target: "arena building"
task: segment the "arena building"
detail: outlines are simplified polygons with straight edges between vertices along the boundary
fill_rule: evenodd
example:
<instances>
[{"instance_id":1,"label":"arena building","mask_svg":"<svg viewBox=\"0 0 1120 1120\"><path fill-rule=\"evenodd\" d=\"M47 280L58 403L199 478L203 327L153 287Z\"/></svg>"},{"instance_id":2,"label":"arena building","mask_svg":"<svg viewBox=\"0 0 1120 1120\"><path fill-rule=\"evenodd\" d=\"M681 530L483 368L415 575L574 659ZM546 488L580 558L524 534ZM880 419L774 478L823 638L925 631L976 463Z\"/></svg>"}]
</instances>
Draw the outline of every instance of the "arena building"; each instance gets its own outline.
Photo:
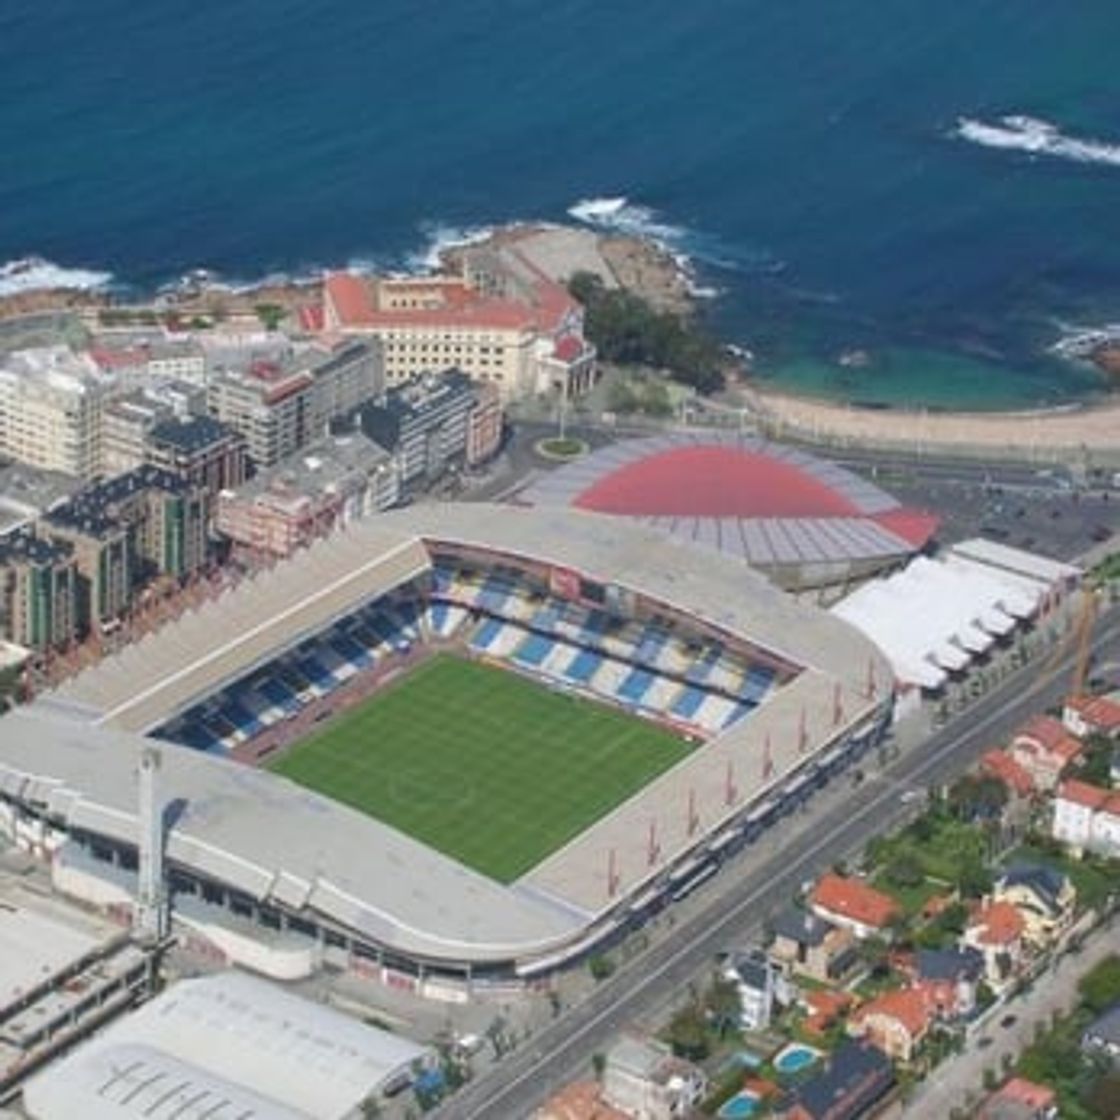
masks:
<instances>
[{"instance_id":1,"label":"arena building","mask_svg":"<svg viewBox=\"0 0 1120 1120\"><path fill-rule=\"evenodd\" d=\"M843 468L790 447L739 435L674 434L614 443L538 479L518 496L526 504L594 511L644 522L691 542L743 560L788 590L800 590L847 584L903 563L927 545L937 528L936 516L906 508L877 486Z\"/></svg>"},{"instance_id":2,"label":"arena building","mask_svg":"<svg viewBox=\"0 0 1120 1120\"><path fill-rule=\"evenodd\" d=\"M261 973L292 980L325 964L369 974L435 998L464 999L474 985L518 983L580 958L688 893L876 742L891 714L890 664L848 623L792 599L734 557L715 551L698 565L696 550L653 528L574 510L459 504L397 510L324 539L0 720L0 832L50 861L56 887L113 913L130 914L137 891L137 764L140 748L162 739L168 889L180 934ZM415 681L437 677L442 663L456 676L491 673L445 707L443 735L464 751L485 748L474 770L426 770L424 735L404 761L387 754L412 720L432 719L430 690L392 734L362 729L340 744L337 729L404 704ZM550 741L552 714L531 722L546 707L608 744L599 758L582 732ZM488 715L487 696L516 689L508 709ZM374 752L373 784L359 797L366 751ZM541 745L529 778L516 777L519 759ZM471 847L489 828L498 848ZM532 831L538 814L554 831Z\"/></svg>"}]
</instances>

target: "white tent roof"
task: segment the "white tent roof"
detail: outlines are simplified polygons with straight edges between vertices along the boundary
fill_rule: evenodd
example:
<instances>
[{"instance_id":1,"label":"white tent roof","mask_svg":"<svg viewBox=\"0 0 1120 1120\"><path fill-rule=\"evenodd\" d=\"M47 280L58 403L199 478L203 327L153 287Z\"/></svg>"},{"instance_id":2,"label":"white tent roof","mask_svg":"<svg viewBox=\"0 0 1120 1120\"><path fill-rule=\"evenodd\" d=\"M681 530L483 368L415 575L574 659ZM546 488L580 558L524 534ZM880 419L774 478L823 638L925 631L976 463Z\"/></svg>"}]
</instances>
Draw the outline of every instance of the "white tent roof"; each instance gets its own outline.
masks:
<instances>
[{"instance_id":1,"label":"white tent roof","mask_svg":"<svg viewBox=\"0 0 1120 1120\"><path fill-rule=\"evenodd\" d=\"M932 689L944 684L945 670L956 671L964 669L974 656L988 650L997 638L1013 630L1016 618L1028 617L1037 608L1039 588L1031 579L952 554L944 560L918 557L904 570L885 579L866 584L833 607L833 612L854 625L879 645L891 661L898 680Z\"/></svg>"}]
</instances>

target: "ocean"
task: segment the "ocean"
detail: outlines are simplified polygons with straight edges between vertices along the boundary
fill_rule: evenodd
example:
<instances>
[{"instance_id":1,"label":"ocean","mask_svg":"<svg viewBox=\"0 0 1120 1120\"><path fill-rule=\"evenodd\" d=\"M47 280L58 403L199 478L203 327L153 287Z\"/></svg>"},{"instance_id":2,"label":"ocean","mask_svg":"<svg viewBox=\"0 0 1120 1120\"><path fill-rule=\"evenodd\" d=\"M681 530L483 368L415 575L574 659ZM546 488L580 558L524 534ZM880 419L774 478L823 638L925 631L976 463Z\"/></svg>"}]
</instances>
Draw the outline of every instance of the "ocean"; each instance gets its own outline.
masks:
<instances>
[{"instance_id":1,"label":"ocean","mask_svg":"<svg viewBox=\"0 0 1120 1120\"><path fill-rule=\"evenodd\" d=\"M149 291L201 266L235 283L337 267L418 268L441 245L510 219L583 220L656 236L690 264L706 318L721 337L754 351L761 379L789 390L876 405L989 408L1055 407L1105 392L1107 381L1089 366L1055 357L1052 344L1077 331L1120 321L1120 85L1114 77L1120 10L1114 0L974 0L966 4L868 0L442 0L237 0L221 5L173 0L4 0L0 15L0 292L53 281Z\"/></svg>"}]
</instances>

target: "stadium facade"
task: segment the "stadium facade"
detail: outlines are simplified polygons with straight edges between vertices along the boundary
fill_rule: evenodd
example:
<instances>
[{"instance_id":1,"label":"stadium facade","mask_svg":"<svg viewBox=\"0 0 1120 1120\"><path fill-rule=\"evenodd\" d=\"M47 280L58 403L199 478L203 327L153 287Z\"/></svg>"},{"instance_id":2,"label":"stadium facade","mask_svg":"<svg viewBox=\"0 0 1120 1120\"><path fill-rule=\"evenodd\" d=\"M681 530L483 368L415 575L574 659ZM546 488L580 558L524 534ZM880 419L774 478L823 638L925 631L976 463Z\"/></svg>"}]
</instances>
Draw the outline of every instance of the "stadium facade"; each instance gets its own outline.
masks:
<instances>
[{"instance_id":1,"label":"stadium facade","mask_svg":"<svg viewBox=\"0 0 1120 1120\"><path fill-rule=\"evenodd\" d=\"M649 527L578 510L464 505L415 507L356 524L227 593L0 720L0 833L50 862L56 887L129 920L137 893L137 757L153 736L180 744L163 749L167 871L174 919L181 936L275 978L298 978L327 962L447 999L465 998L472 985L523 983L601 947L699 884L877 742L891 716L891 668L877 648L846 622L791 599L736 558L697 550ZM361 673L453 635L475 656L667 726L696 745L687 756L510 884L500 884L381 822L252 765L272 733Z\"/></svg>"}]
</instances>

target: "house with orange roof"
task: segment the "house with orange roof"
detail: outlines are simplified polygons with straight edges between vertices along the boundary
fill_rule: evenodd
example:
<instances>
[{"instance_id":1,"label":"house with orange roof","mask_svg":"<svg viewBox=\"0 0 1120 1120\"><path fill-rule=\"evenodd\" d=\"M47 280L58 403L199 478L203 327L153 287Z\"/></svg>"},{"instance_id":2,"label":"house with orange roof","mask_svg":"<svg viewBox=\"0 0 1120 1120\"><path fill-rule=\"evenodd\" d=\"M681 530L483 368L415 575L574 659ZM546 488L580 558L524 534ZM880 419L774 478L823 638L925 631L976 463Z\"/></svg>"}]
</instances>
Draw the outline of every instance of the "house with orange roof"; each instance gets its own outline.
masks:
<instances>
[{"instance_id":1,"label":"house with orange roof","mask_svg":"<svg viewBox=\"0 0 1120 1120\"><path fill-rule=\"evenodd\" d=\"M848 1020L847 1032L854 1037L863 1037L892 1059L909 1062L927 1035L936 1018L936 1009L927 992L920 986L885 992L857 1009Z\"/></svg>"},{"instance_id":2,"label":"house with orange roof","mask_svg":"<svg viewBox=\"0 0 1120 1120\"><path fill-rule=\"evenodd\" d=\"M977 1114L977 1120L1056 1120L1058 1113L1056 1093L1048 1087L1016 1076L1006 1082L1002 1087L987 1098Z\"/></svg>"},{"instance_id":3,"label":"house with orange roof","mask_svg":"<svg viewBox=\"0 0 1120 1120\"><path fill-rule=\"evenodd\" d=\"M1106 696L1093 696L1083 695L1067 697L1063 707L1062 721L1067 730L1073 735L1082 740L1091 735L1103 735L1115 741L1120 739L1120 702Z\"/></svg>"},{"instance_id":4,"label":"house with orange roof","mask_svg":"<svg viewBox=\"0 0 1120 1120\"><path fill-rule=\"evenodd\" d=\"M1051 945L1069 929L1074 920L1077 894L1071 878L1054 867L1043 863L1023 862L1014 864L1001 872L993 885L992 900L1010 902L1018 911L1025 924L1024 936L1028 944L1040 949Z\"/></svg>"},{"instance_id":5,"label":"house with orange roof","mask_svg":"<svg viewBox=\"0 0 1120 1120\"><path fill-rule=\"evenodd\" d=\"M334 273L324 280L322 319L324 332L378 337L382 342L386 383L391 386L415 376L453 366L466 371L474 380L494 385L504 401L535 394L557 394L568 400L592 388L596 376L595 349L584 337L582 306L559 284L539 269L515 244L469 248L460 254L458 274L403 278L372 278L349 273Z\"/></svg>"},{"instance_id":6,"label":"house with orange roof","mask_svg":"<svg viewBox=\"0 0 1120 1120\"><path fill-rule=\"evenodd\" d=\"M989 901L976 909L962 935L961 945L979 950L984 960L984 978L990 987L998 990L1011 982L1018 974L1024 957L1026 923L1016 907L1008 901Z\"/></svg>"},{"instance_id":7,"label":"house with orange roof","mask_svg":"<svg viewBox=\"0 0 1120 1120\"><path fill-rule=\"evenodd\" d=\"M1030 798L1035 792L1035 783L1030 772L1010 754L998 748L994 748L983 755L980 764L981 771L986 775L998 779L1005 787L1012 798L1025 799Z\"/></svg>"},{"instance_id":8,"label":"house with orange roof","mask_svg":"<svg viewBox=\"0 0 1120 1120\"><path fill-rule=\"evenodd\" d=\"M1037 715L1021 727L1015 734L1008 748L1008 753L1030 776L1036 790L1048 792L1055 788L1064 770L1080 756L1082 748L1078 740L1069 733L1061 721L1051 716Z\"/></svg>"},{"instance_id":9,"label":"house with orange roof","mask_svg":"<svg viewBox=\"0 0 1120 1120\"><path fill-rule=\"evenodd\" d=\"M821 878L810 894L809 905L814 913L835 925L850 929L859 938L887 934L891 922L902 915L902 910L893 899L859 879L828 873Z\"/></svg>"},{"instance_id":10,"label":"house with orange roof","mask_svg":"<svg viewBox=\"0 0 1120 1120\"><path fill-rule=\"evenodd\" d=\"M627 1114L605 1103L598 1083L591 1081L577 1081L564 1086L544 1103L533 1115L533 1120L632 1120Z\"/></svg>"},{"instance_id":11,"label":"house with orange roof","mask_svg":"<svg viewBox=\"0 0 1120 1120\"><path fill-rule=\"evenodd\" d=\"M1102 789L1076 779L1068 779L1060 783L1053 803L1052 836L1069 847L1076 856L1091 852L1113 858L1120 858L1120 792Z\"/></svg>"},{"instance_id":12,"label":"house with orange roof","mask_svg":"<svg viewBox=\"0 0 1120 1120\"><path fill-rule=\"evenodd\" d=\"M815 1035L822 1035L850 1009L854 1002L853 996L846 992L826 990L810 990L803 995L799 1002L808 1014L802 1026L806 1031Z\"/></svg>"}]
</instances>

